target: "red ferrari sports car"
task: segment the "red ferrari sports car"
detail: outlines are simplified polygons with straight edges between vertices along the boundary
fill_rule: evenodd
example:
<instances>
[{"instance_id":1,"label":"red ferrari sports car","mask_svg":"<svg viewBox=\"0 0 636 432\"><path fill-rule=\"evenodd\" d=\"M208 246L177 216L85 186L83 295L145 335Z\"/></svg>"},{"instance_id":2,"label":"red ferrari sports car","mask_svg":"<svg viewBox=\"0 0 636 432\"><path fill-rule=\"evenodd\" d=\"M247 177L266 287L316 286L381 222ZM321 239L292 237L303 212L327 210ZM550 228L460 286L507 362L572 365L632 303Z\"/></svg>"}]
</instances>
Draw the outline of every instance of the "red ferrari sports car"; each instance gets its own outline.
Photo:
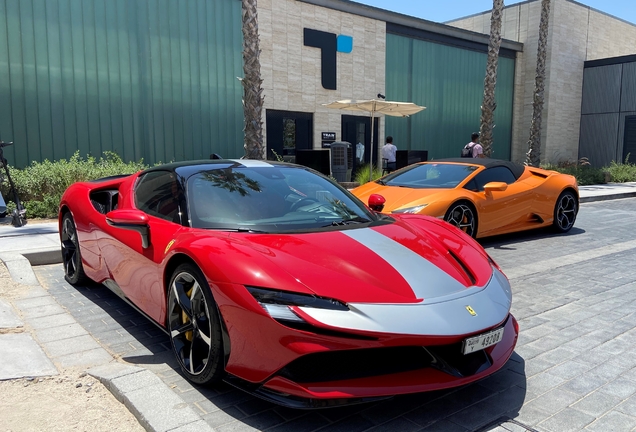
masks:
<instances>
[{"instance_id":1,"label":"red ferrari sports car","mask_svg":"<svg viewBox=\"0 0 636 432\"><path fill-rule=\"evenodd\" d=\"M420 215L376 213L336 183L308 168L284 163L244 160L213 160L167 164L130 175L72 184L61 199L59 221L65 279L72 284L81 284L88 279L104 284L166 331L184 375L194 383L207 384L221 379L263 398L291 407L316 408L368 401L396 395L454 387L475 381L500 369L510 357L517 341L518 323L510 313L511 291L507 278L479 244L458 229L438 219Z\"/></svg>"}]
</instances>

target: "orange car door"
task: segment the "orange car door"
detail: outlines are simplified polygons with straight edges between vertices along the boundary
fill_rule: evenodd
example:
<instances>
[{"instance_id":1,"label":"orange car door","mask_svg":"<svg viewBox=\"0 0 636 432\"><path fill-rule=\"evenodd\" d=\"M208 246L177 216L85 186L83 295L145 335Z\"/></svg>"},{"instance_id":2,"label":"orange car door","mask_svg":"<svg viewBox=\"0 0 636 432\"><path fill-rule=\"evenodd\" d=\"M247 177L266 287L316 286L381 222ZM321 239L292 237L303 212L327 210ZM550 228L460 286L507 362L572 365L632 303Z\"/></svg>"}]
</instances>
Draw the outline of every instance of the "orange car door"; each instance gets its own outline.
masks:
<instances>
[{"instance_id":1,"label":"orange car door","mask_svg":"<svg viewBox=\"0 0 636 432\"><path fill-rule=\"evenodd\" d=\"M499 234L518 230L523 224L527 223L527 219L530 212L531 192L527 185L521 182L517 182L511 171L506 167L499 166L487 169L476 175L472 182L468 185L473 191L478 214L478 236ZM501 182L507 185L506 190L488 191L484 189L485 185L494 182Z\"/></svg>"}]
</instances>

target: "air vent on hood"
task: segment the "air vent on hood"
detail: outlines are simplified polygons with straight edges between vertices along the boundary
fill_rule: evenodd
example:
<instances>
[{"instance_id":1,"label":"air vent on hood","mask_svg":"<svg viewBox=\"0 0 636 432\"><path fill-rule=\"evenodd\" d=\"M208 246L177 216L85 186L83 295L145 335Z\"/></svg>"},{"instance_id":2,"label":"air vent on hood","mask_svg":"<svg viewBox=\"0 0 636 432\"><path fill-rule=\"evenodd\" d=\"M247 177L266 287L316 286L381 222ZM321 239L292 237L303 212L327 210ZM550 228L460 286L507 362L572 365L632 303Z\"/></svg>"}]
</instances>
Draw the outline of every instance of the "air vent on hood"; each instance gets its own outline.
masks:
<instances>
[{"instance_id":1,"label":"air vent on hood","mask_svg":"<svg viewBox=\"0 0 636 432\"><path fill-rule=\"evenodd\" d=\"M448 250L450 256L457 262L464 272L469 280L470 280L470 284L473 285L476 283L476 278L475 276L460 258L454 253L450 250Z\"/></svg>"}]
</instances>

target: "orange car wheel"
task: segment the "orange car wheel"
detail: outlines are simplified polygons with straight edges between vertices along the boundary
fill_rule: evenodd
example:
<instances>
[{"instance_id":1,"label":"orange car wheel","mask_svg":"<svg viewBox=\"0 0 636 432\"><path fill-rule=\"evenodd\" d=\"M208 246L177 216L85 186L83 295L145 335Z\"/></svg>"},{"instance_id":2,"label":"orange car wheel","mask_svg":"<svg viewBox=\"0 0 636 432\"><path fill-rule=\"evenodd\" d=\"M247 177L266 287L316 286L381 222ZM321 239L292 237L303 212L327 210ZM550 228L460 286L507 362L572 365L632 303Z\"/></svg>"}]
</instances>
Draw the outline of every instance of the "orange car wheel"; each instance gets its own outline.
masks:
<instances>
[{"instance_id":1,"label":"orange car wheel","mask_svg":"<svg viewBox=\"0 0 636 432\"><path fill-rule=\"evenodd\" d=\"M449 223L457 227L473 238L477 235L477 216L473 206L465 202L457 202L452 205L446 213L444 220Z\"/></svg>"},{"instance_id":2,"label":"orange car wheel","mask_svg":"<svg viewBox=\"0 0 636 432\"><path fill-rule=\"evenodd\" d=\"M578 211L578 201L574 193L570 191L564 191L557 200L554 211L554 220L553 225L555 230L558 232L564 233L570 230L574 224Z\"/></svg>"}]
</instances>

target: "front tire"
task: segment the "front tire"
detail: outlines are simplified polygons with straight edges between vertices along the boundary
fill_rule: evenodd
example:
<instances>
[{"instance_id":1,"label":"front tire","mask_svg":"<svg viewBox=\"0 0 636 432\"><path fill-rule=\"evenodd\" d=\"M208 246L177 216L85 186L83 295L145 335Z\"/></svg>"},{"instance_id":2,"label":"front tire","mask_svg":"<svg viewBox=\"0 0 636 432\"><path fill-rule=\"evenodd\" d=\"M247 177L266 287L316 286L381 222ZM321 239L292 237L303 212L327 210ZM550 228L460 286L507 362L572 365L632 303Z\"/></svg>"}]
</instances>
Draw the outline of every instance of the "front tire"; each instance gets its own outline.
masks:
<instances>
[{"instance_id":1,"label":"front tire","mask_svg":"<svg viewBox=\"0 0 636 432\"><path fill-rule=\"evenodd\" d=\"M564 191L559 197L555 205L554 214L553 226L556 231L560 233L568 232L574 225L578 211L578 200L575 194L571 191Z\"/></svg>"},{"instance_id":2,"label":"front tire","mask_svg":"<svg viewBox=\"0 0 636 432\"><path fill-rule=\"evenodd\" d=\"M186 378L195 384L207 384L220 380L224 374L221 326L216 304L212 296L211 291L202 272L194 265L186 263L177 267L170 281L168 297L167 323L173 351Z\"/></svg>"},{"instance_id":3,"label":"front tire","mask_svg":"<svg viewBox=\"0 0 636 432\"><path fill-rule=\"evenodd\" d=\"M65 274L65 280L72 285L78 285L89 281L84 272L77 233L76 226L70 211L64 215L62 222L61 245L62 260Z\"/></svg>"},{"instance_id":4,"label":"front tire","mask_svg":"<svg viewBox=\"0 0 636 432\"><path fill-rule=\"evenodd\" d=\"M457 202L450 207L446 213L444 220L460 229L468 235L475 238L477 231L477 218L476 213L473 207L464 202Z\"/></svg>"}]
</instances>

